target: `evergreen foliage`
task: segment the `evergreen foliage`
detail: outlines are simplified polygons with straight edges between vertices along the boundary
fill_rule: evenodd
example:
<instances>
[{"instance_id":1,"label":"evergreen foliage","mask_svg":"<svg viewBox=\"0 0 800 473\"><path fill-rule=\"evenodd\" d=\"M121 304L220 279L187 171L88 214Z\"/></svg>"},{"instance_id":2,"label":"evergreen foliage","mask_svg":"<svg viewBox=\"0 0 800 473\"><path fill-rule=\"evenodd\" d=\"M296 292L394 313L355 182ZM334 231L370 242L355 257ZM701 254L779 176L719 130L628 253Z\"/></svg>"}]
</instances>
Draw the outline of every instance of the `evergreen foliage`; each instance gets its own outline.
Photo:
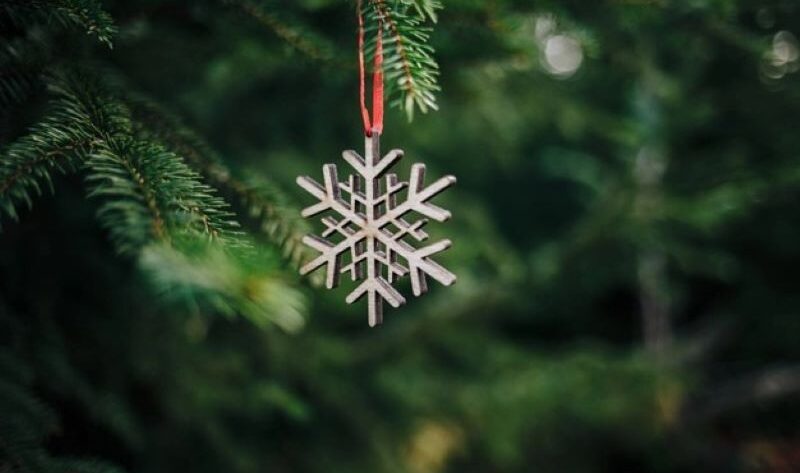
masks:
<instances>
[{"instance_id":1,"label":"evergreen foliage","mask_svg":"<svg viewBox=\"0 0 800 473\"><path fill-rule=\"evenodd\" d=\"M367 57L373 57L376 49L376 32L380 26L381 30L384 58L383 63L387 97L392 106L396 106L405 111L410 122L416 108L423 112L437 109L435 94L439 89L438 81L439 71L438 65L433 57L433 49L429 43L431 28L424 26L426 19L436 23L437 11L442 8L441 2L428 0L367 0L365 6L367 21L365 31L368 40L366 50Z\"/></svg>"},{"instance_id":2,"label":"evergreen foliage","mask_svg":"<svg viewBox=\"0 0 800 473\"><path fill-rule=\"evenodd\" d=\"M81 28L88 34L110 47L117 30L111 17L97 0L5 0L0 7L1 22L0 26L6 26L10 24L17 27L23 27L43 23L53 26L58 26L66 28L73 27Z\"/></svg>"},{"instance_id":3,"label":"evergreen foliage","mask_svg":"<svg viewBox=\"0 0 800 473\"><path fill-rule=\"evenodd\" d=\"M301 242L303 236L312 231L306 221L300 217L298 208L290 203L283 192L268 180L257 176L245 177L246 171L235 172L226 165L221 157L202 138L184 124L180 119L151 100L132 90L128 87L124 100L130 108L139 132L151 140L177 152L212 185L227 195L245 211L245 218L255 219L257 229L282 250L283 255L298 268L300 261L310 256L313 252Z\"/></svg>"},{"instance_id":4,"label":"evergreen foliage","mask_svg":"<svg viewBox=\"0 0 800 473\"><path fill-rule=\"evenodd\" d=\"M91 117L84 115L77 97L62 89L53 91L59 96L39 123L31 128L29 134L8 146L4 151L0 171L0 194L2 198L4 214L18 220L17 206L25 203L30 209L34 198L41 195L43 187L52 189L51 171L67 172L74 170L81 160L93 145L92 135L86 132L86 127L92 127Z\"/></svg>"}]
</instances>

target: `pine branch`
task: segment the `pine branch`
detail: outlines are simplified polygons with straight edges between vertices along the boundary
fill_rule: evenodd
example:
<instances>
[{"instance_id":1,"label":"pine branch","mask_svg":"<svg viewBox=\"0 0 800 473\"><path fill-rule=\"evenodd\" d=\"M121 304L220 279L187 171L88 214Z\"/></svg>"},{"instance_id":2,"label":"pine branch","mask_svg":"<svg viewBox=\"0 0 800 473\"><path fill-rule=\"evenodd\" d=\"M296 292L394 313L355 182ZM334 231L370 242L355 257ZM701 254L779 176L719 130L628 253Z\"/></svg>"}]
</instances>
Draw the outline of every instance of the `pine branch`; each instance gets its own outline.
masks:
<instances>
[{"instance_id":1,"label":"pine branch","mask_svg":"<svg viewBox=\"0 0 800 473\"><path fill-rule=\"evenodd\" d=\"M89 196L107 199L98 212L99 219L110 232L119 251L138 254L142 268L161 293L191 306L206 305L225 314L239 314L262 326L269 321L290 332L303 325L304 297L277 272L279 265L263 257L243 242L238 226L224 201L214 195L210 187L200 182L200 176L163 144L169 144L201 169L205 169L211 181L225 184L227 190L234 182L222 162L204 142L172 116L145 99L128 97L133 109L132 134L139 138L130 138L129 134L109 135L96 146L87 161L88 181L92 187ZM159 119L152 133L137 119ZM223 242L222 246L208 244L215 241Z\"/></svg>"},{"instance_id":2,"label":"pine branch","mask_svg":"<svg viewBox=\"0 0 800 473\"><path fill-rule=\"evenodd\" d=\"M415 10L418 16L424 19L426 16L435 24L438 20L437 11L443 8L442 2L438 0L400 0L400 3Z\"/></svg>"},{"instance_id":3,"label":"pine branch","mask_svg":"<svg viewBox=\"0 0 800 473\"><path fill-rule=\"evenodd\" d=\"M264 2L249 0L221 0L226 4L234 6L270 30L277 36L298 51L315 60L326 62L333 60L335 50L329 42L309 28L295 21L287 21L268 9Z\"/></svg>"},{"instance_id":4,"label":"pine branch","mask_svg":"<svg viewBox=\"0 0 800 473\"><path fill-rule=\"evenodd\" d=\"M128 93L126 100L136 121L144 127L141 133L146 134L181 156L208 181L245 210L246 214L255 220L258 227L272 242L280 248L283 254L294 266L299 267L301 261L311 256L309 248L302 244L302 237L311 231L307 222L299 216L299 212L279 188L266 179L242 179L226 166L219 155L200 137L177 117L166 111L156 103L136 93Z\"/></svg>"},{"instance_id":5,"label":"pine branch","mask_svg":"<svg viewBox=\"0 0 800 473\"><path fill-rule=\"evenodd\" d=\"M72 172L99 139L95 124L108 124L122 131L127 128L120 115L120 110L112 103L86 95L82 97L72 91L68 79L51 77L49 90L53 98L48 113L39 123L32 127L30 133L13 143L0 153L0 211L14 219L18 219L18 206L22 203L31 208L33 197L42 195L44 186L52 189L51 172L63 173ZM90 106L84 106L86 100L91 100Z\"/></svg>"},{"instance_id":6,"label":"pine branch","mask_svg":"<svg viewBox=\"0 0 800 473\"><path fill-rule=\"evenodd\" d=\"M368 0L366 5L367 21L366 33L368 41L366 50L368 57L374 57L376 46L376 34L378 25L382 25L384 68L388 99L392 106L396 106L405 111L409 121L413 119L415 107L425 114L429 109L438 110L435 94L441 89L438 84L439 68L433 56L433 49L428 43L432 28L423 26L427 18L436 21L436 11L443 6L436 0Z\"/></svg>"},{"instance_id":7,"label":"pine branch","mask_svg":"<svg viewBox=\"0 0 800 473\"><path fill-rule=\"evenodd\" d=\"M276 244L282 249L282 255L297 267L310 256L310 250L308 246L302 243L302 238L310 232L309 224L300 216L300 211L288 203L288 199L282 191L272 183L264 179L251 178L247 182L236 179L229 181L230 188L239 196L241 204L247 208L249 216L259 221L261 230Z\"/></svg>"},{"instance_id":8,"label":"pine branch","mask_svg":"<svg viewBox=\"0 0 800 473\"><path fill-rule=\"evenodd\" d=\"M281 262L267 254L254 251L224 251L220 248L197 240L185 240L181 246L183 250L179 252L167 245L149 245L142 253L140 265L156 288L163 297L195 307L207 307L229 316L239 314L261 327L271 322L290 332L298 330L304 324L305 296L276 272Z\"/></svg>"},{"instance_id":9,"label":"pine branch","mask_svg":"<svg viewBox=\"0 0 800 473\"><path fill-rule=\"evenodd\" d=\"M142 100L134 100L137 119L149 114L168 126L156 126L153 132L133 118L130 108L122 104L107 85L90 73L63 73L47 79L54 104L52 113L0 158L0 201L7 212L16 217L15 204L23 200L30 205L32 194L41 194L42 181L49 184L51 170L69 165L70 171L82 165L87 171L88 196L104 199L97 216L101 223L109 231L117 249L122 253L139 255L144 270L165 294L186 294L194 306L204 303L225 314L238 313L261 325L270 320L287 330L295 330L303 324L304 297L280 276L277 263L257 257L255 249L249 249L228 206L179 155L164 146L169 144L206 172L211 181L221 183L249 205L269 214L260 217L273 236L297 258L302 230L291 227L275 209L275 195L269 197L232 178L218 157L201 140L168 114L159 113L154 105ZM253 260L263 263L254 268Z\"/></svg>"},{"instance_id":10,"label":"pine branch","mask_svg":"<svg viewBox=\"0 0 800 473\"><path fill-rule=\"evenodd\" d=\"M18 26L23 26L43 22L60 25L64 27L78 27L84 29L88 35L94 36L98 40L111 48L113 37L117 34L117 29L111 17L102 7L99 1L95 0L5 0L0 7L0 22L3 18Z\"/></svg>"},{"instance_id":11,"label":"pine branch","mask_svg":"<svg viewBox=\"0 0 800 473\"><path fill-rule=\"evenodd\" d=\"M66 172L85 162L89 170L87 180L93 185L89 195L107 198L98 215L104 226L110 230L113 239L122 253L135 251L154 240L170 240L173 233L196 233L227 243L235 243L237 239L236 223L221 198L214 196L211 188L200 182L198 175L189 169L180 157L158 145L137 139L129 110L111 95L98 78L86 73L69 73L53 76L49 81L49 89L54 98L53 112L32 129L31 133L9 147L0 163L0 204L6 213L17 219L17 203L24 202L30 206L34 195L41 195L44 183L51 187L51 170Z\"/></svg>"},{"instance_id":12,"label":"pine branch","mask_svg":"<svg viewBox=\"0 0 800 473\"><path fill-rule=\"evenodd\" d=\"M184 234L202 235L213 241L220 241L227 244L236 244L239 233L236 229L238 225L222 199L213 195L213 190L199 181L199 176L186 166L180 157L156 144L128 139L117 139L100 145L92 154L87 163L89 173L86 179L92 186L89 197L103 196L107 200L97 213L103 225L108 228L120 252L135 252L154 241L170 242L174 236Z\"/></svg>"}]
</instances>

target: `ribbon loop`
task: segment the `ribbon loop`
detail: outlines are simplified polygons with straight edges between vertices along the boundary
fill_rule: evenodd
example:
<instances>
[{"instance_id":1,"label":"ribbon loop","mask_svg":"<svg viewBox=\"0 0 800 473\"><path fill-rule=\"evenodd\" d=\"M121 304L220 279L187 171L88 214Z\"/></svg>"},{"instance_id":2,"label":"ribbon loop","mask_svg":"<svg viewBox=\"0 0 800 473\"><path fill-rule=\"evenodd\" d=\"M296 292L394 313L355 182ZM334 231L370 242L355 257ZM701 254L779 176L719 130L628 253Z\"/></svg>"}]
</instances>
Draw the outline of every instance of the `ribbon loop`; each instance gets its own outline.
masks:
<instances>
[{"instance_id":1,"label":"ribbon loop","mask_svg":"<svg viewBox=\"0 0 800 473\"><path fill-rule=\"evenodd\" d=\"M359 88L361 114L366 136L371 136L373 132L381 135L383 128L384 105L383 100L384 81L383 76L383 51L382 38L383 22L379 18L376 39L376 48L373 62L372 109L372 121L366 105L366 80L364 44L364 22L361 2L359 0L358 5L358 45L360 90Z\"/></svg>"}]
</instances>

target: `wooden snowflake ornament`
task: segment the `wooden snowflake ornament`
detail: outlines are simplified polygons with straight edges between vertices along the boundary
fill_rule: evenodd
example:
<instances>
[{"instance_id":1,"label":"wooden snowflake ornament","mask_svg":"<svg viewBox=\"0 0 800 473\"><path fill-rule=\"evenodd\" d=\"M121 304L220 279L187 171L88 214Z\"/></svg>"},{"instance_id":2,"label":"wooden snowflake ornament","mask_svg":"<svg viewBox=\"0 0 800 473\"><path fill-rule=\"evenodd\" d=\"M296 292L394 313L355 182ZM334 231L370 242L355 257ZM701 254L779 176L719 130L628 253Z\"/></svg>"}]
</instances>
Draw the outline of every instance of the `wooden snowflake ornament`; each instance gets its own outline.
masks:
<instances>
[{"instance_id":1,"label":"wooden snowflake ornament","mask_svg":"<svg viewBox=\"0 0 800 473\"><path fill-rule=\"evenodd\" d=\"M307 235L302 241L321 254L300 269L302 275L326 265L326 288L337 287L341 274L350 273L352 280L361 282L346 298L346 303L352 303L367 295L368 301L368 319L370 327L382 323L383 300L396 308L405 303L405 298L391 285L399 278L409 274L414 295L419 296L427 291L426 275L447 286L455 282L456 276L432 260L431 256L448 248L452 243L445 239L418 249L404 240L424 241L429 237L422 228L428 220L423 218L411 222L403 218L412 211L441 223L451 217L449 212L427 201L457 181L453 176L443 177L427 187L423 186L425 165L417 163L412 166L408 183L399 181L397 175L386 172L404 155L402 151L396 149L381 157L379 143L380 134L374 131L365 141L365 158L352 151L343 151L343 157L357 173L339 182L335 163L323 166L324 186L307 176L297 177L297 183L320 201L302 210L302 217L309 217L328 211L337 216L326 216L321 219L326 228L321 236ZM399 195L405 195L405 200L398 202Z\"/></svg>"}]
</instances>

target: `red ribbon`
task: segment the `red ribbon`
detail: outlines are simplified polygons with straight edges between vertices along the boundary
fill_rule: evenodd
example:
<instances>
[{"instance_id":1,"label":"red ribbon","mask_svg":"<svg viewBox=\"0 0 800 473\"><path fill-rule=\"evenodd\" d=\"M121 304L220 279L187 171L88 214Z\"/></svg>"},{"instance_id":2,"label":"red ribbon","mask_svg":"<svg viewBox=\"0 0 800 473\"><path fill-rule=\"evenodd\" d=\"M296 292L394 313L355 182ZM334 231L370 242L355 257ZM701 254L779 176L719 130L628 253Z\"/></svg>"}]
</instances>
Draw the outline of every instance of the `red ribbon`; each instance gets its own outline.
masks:
<instances>
[{"instance_id":1,"label":"red ribbon","mask_svg":"<svg viewBox=\"0 0 800 473\"><path fill-rule=\"evenodd\" d=\"M382 133L383 125L384 106L383 101L383 57L382 34L383 25L379 20L376 39L376 48L373 65L372 116L372 122L366 104L365 66L364 51L364 22L360 0L358 3L358 43L359 65L360 93L360 106L363 123L366 136L371 136L373 132L380 134Z\"/></svg>"}]
</instances>

